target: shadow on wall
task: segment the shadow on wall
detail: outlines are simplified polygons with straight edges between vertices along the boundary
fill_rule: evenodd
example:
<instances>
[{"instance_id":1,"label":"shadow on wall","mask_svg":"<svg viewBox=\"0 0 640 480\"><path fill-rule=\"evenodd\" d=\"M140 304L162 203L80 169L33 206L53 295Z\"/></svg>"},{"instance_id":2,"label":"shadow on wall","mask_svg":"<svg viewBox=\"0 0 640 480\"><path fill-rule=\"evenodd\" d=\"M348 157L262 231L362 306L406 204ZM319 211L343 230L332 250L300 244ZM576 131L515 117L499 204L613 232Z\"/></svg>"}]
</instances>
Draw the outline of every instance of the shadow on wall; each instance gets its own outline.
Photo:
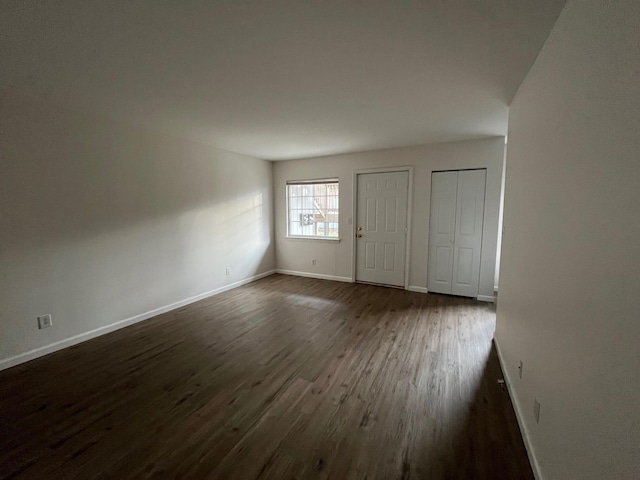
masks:
<instances>
[{"instance_id":1,"label":"shadow on wall","mask_svg":"<svg viewBox=\"0 0 640 480\"><path fill-rule=\"evenodd\" d=\"M188 242L184 243L185 251L197 252L202 247L211 246L212 239L226 251L239 252L248 248L252 251L264 243L263 238L266 230L263 200L263 193L255 193L238 198L226 200L217 204L194 209L180 214L177 221L179 228L187 231L195 226L201 227L200 238L187 237Z\"/></svg>"},{"instance_id":2,"label":"shadow on wall","mask_svg":"<svg viewBox=\"0 0 640 480\"><path fill-rule=\"evenodd\" d=\"M255 260L263 258L271 245L269 215L264 202L265 193L256 192L216 204L194 209L179 215L178 223L181 234L179 240L180 250L184 252L183 262L188 269L189 265L196 270L206 255L213 255L223 262L232 263L232 274L237 271L246 272L251 276L271 267Z\"/></svg>"},{"instance_id":3,"label":"shadow on wall","mask_svg":"<svg viewBox=\"0 0 640 480\"><path fill-rule=\"evenodd\" d=\"M20 98L2 96L3 114L0 118L3 147L0 181L0 212L4 221L0 236L3 246L50 243L95 236L103 232L126 229L127 225L138 225L213 205L231 205L236 200L264 193L270 169L265 162L124 125Z\"/></svg>"},{"instance_id":4,"label":"shadow on wall","mask_svg":"<svg viewBox=\"0 0 640 480\"><path fill-rule=\"evenodd\" d=\"M0 118L3 151L0 160L0 217L3 225L0 231L0 254L5 260L15 254L30 256L32 251L53 250L73 244L79 246L78 255L105 239L119 247L132 247L141 257L158 246L162 255L184 255L186 261L192 261L195 254L192 249L213 248L220 255L239 254L271 242L270 211L271 166L266 162L87 115L3 92L1 98L4 113Z\"/></svg>"}]
</instances>

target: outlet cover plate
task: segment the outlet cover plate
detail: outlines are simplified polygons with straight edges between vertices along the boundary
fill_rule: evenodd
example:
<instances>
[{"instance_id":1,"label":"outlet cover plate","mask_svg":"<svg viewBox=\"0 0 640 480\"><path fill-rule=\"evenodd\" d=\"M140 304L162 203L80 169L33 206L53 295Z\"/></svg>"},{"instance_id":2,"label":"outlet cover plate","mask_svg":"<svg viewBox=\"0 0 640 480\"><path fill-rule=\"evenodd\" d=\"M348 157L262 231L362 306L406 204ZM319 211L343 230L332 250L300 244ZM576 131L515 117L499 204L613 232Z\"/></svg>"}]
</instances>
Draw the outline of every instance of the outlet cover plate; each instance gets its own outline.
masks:
<instances>
[{"instance_id":1,"label":"outlet cover plate","mask_svg":"<svg viewBox=\"0 0 640 480\"><path fill-rule=\"evenodd\" d=\"M50 314L46 314L46 315L39 316L37 317L38 323L38 328L41 329L48 328L52 326L52 318Z\"/></svg>"}]
</instances>

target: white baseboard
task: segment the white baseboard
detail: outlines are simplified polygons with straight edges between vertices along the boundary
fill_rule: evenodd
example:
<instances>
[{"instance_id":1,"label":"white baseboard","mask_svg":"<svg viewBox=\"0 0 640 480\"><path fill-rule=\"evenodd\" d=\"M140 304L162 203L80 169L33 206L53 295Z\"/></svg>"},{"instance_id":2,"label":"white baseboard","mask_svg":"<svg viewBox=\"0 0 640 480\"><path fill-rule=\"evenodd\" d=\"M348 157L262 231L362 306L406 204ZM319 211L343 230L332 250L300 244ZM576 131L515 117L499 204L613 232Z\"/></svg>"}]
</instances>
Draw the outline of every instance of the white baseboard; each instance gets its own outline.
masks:
<instances>
[{"instance_id":1,"label":"white baseboard","mask_svg":"<svg viewBox=\"0 0 640 480\"><path fill-rule=\"evenodd\" d=\"M421 293L428 293L428 289L426 287L416 286L411 286L411 285L407 287L408 292L409 291Z\"/></svg>"},{"instance_id":2,"label":"white baseboard","mask_svg":"<svg viewBox=\"0 0 640 480\"><path fill-rule=\"evenodd\" d=\"M496 348L498 357L513 407L516 415L516 417L525 446L532 469L536 480L543 480L543 478L538 461L529 438L528 431L524 422L522 411L515 395L512 389L510 377L503 358L501 352L499 345L496 339L494 337L493 342Z\"/></svg>"},{"instance_id":3,"label":"white baseboard","mask_svg":"<svg viewBox=\"0 0 640 480\"><path fill-rule=\"evenodd\" d=\"M161 307L152 310L96 329L76 335L66 339L41 347L4 359L0 360L0 371L57 351L128 326L167 312L238 287L252 282L276 273L275 269L241 280L207 292Z\"/></svg>"},{"instance_id":4,"label":"white baseboard","mask_svg":"<svg viewBox=\"0 0 640 480\"><path fill-rule=\"evenodd\" d=\"M334 275L319 274L307 272L294 271L288 270L277 269L275 273L287 275L298 276L319 279L353 283L352 279L350 277L332 276Z\"/></svg>"},{"instance_id":5,"label":"white baseboard","mask_svg":"<svg viewBox=\"0 0 640 480\"><path fill-rule=\"evenodd\" d=\"M477 298L478 301L488 302L493 303L495 302L495 298L493 295L489 296L483 295L478 295Z\"/></svg>"}]
</instances>

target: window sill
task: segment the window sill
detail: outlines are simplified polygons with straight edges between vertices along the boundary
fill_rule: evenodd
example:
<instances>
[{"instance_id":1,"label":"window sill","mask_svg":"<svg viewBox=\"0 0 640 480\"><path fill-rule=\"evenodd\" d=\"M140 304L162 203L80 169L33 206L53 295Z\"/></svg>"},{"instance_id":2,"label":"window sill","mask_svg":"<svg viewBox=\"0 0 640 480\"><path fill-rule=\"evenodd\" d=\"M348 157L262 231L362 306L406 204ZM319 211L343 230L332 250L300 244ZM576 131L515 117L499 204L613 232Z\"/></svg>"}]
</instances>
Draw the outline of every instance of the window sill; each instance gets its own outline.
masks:
<instances>
[{"instance_id":1,"label":"window sill","mask_svg":"<svg viewBox=\"0 0 640 480\"><path fill-rule=\"evenodd\" d=\"M327 242L334 242L339 243L342 239L338 237L322 237L300 236L286 236L285 238L289 240L302 240L306 241Z\"/></svg>"}]
</instances>

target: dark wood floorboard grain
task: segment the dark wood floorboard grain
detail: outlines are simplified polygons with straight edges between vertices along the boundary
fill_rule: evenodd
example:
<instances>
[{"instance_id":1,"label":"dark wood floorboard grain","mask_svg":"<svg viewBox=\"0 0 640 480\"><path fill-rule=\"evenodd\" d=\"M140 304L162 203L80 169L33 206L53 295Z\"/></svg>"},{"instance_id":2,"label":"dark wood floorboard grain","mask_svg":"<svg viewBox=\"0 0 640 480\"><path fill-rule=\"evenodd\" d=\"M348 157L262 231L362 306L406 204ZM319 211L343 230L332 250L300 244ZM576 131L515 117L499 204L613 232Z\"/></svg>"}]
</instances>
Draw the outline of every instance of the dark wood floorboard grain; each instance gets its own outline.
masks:
<instances>
[{"instance_id":1,"label":"dark wood floorboard grain","mask_svg":"<svg viewBox=\"0 0 640 480\"><path fill-rule=\"evenodd\" d=\"M493 306L466 299L361 285L275 275L5 371L0 372L0 478L33 479L137 479L141 478L228 479L534 479L507 392L496 383L503 376L492 343L495 320Z\"/></svg>"}]
</instances>

